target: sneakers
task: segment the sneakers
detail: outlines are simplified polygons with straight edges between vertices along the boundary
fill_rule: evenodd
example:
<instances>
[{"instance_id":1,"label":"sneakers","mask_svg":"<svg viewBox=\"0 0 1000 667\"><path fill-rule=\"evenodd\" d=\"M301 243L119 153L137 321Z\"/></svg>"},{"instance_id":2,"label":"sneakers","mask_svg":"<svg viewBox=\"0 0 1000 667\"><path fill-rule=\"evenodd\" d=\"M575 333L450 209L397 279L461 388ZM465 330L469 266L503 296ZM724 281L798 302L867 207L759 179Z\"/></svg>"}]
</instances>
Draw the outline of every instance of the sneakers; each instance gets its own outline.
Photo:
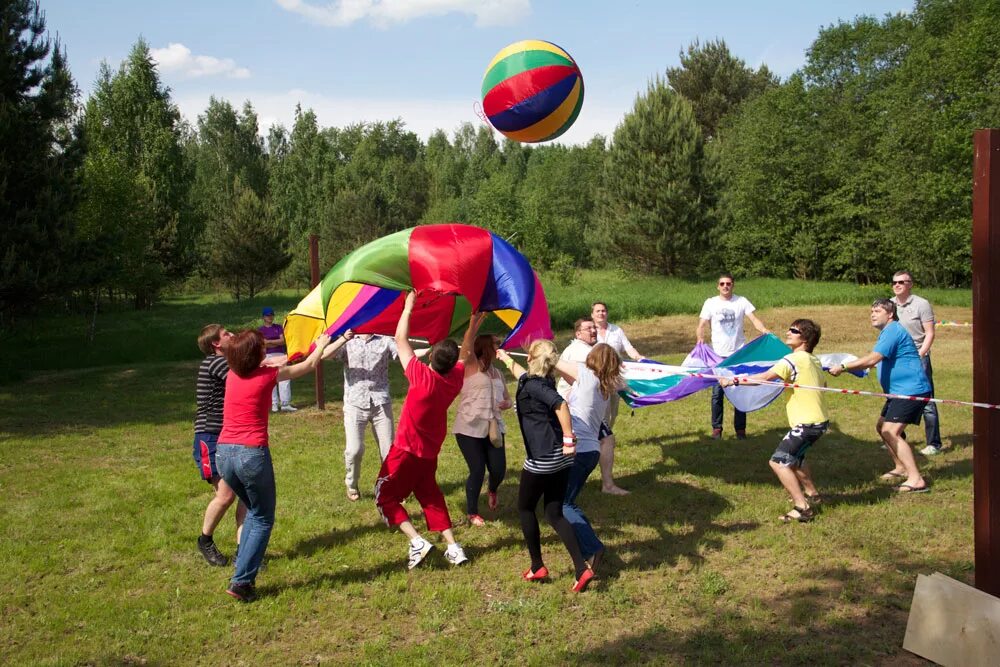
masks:
<instances>
[{"instance_id":1,"label":"sneakers","mask_svg":"<svg viewBox=\"0 0 1000 667\"><path fill-rule=\"evenodd\" d=\"M575 580L572 590L574 592L583 592L589 583L594 577L594 571L588 567L576 582Z\"/></svg>"},{"instance_id":2,"label":"sneakers","mask_svg":"<svg viewBox=\"0 0 1000 667\"><path fill-rule=\"evenodd\" d=\"M198 539L198 550L209 564L215 566L224 566L228 564L229 560L218 549L211 536L201 535Z\"/></svg>"},{"instance_id":3,"label":"sneakers","mask_svg":"<svg viewBox=\"0 0 1000 667\"><path fill-rule=\"evenodd\" d=\"M225 592L241 602L248 603L252 602L257 599L255 587L253 584L231 584Z\"/></svg>"},{"instance_id":4,"label":"sneakers","mask_svg":"<svg viewBox=\"0 0 1000 667\"><path fill-rule=\"evenodd\" d=\"M720 428L713 428L712 432L711 433L711 439L716 440L721 439L722 435L722 429Z\"/></svg>"},{"instance_id":5,"label":"sneakers","mask_svg":"<svg viewBox=\"0 0 1000 667\"><path fill-rule=\"evenodd\" d=\"M495 511L498 507L498 499L497 492L489 491L488 494L488 506L490 510Z\"/></svg>"},{"instance_id":6,"label":"sneakers","mask_svg":"<svg viewBox=\"0 0 1000 667\"><path fill-rule=\"evenodd\" d=\"M429 552L434 548L432 544L421 537L416 540L411 540L408 554L409 554L407 567L411 570L418 566L424 559Z\"/></svg>"},{"instance_id":7,"label":"sneakers","mask_svg":"<svg viewBox=\"0 0 1000 667\"><path fill-rule=\"evenodd\" d=\"M737 430L736 432L736 436L737 440L745 440L747 439L747 435L746 430Z\"/></svg>"},{"instance_id":8,"label":"sneakers","mask_svg":"<svg viewBox=\"0 0 1000 667\"><path fill-rule=\"evenodd\" d=\"M453 544L449 545L444 554L446 560L453 565L459 565L468 561L468 559L462 548L457 542Z\"/></svg>"},{"instance_id":9,"label":"sneakers","mask_svg":"<svg viewBox=\"0 0 1000 667\"><path fill-rule=\"evenodd\" d=\"M279 407L276 405L272 405L271 410L272 413L278 413L279 411Z\"/></svg>"},{"instance_id":10,"label":"sneakers","mask_svg":"<svg viewBox=\"0 0 1000 667\"><path fill-rule=\"evenodd\" d=\"M280 408L281 413L282 412L296 412L297 408L289 404L283 404Z\"/></svg>"},{"instance_id":11,"label":"sneakers","mask_svg":"<svg viewBox=\"0 0 1000 667\"><path fill-rule=\"evenodd\" d=\"M468 519L470 525L475 526L484 526L485 522L484 518L478 514L469 514Z\"/></svg>"},{"instance_id":12,"label":"sneakers","mask_svg":"<svg viewBox=\"0 0 1000 667\"><path fill-rule=\"evenodd\" d=\"M547 567L543 566L535 571L529 569L522 573L522 578L526 581L539 581L548 577L548 572Z\"/></svg>"},{"instance_id":13,"label":"sneakers","mask_svg":"<svg viewBox=\"0 0 1000 667\"><path fill-rule=\"evenodd\" d=\"M941 448L931 445L927 445L919 452L927 457L939 455L941 452Z\"/></svg>"}]
</instances>

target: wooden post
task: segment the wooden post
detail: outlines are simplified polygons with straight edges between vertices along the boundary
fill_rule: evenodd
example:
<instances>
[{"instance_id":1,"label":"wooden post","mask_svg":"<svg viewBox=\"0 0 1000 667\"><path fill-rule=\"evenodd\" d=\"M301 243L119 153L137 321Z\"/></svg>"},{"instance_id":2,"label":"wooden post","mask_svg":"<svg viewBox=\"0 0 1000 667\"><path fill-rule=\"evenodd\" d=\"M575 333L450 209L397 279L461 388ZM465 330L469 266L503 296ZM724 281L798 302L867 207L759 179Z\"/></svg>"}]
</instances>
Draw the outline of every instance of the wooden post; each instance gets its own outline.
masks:
<instances>
[{"instance_id":1,"label":"wooden post","mask_svg":"<svg viewBox=\"0 0 1000 667\"><path fill-rule=\"evenodd\" d=\"M311 282L311 288L315 288L320 283L319 257L318 236L314 234L310 234L309 239ZM319 410L325 410L325 399L323 369L322 362L315 368L315 391L316 405Z\"/></svg>"},{"instance_id":2,"label":"wooden post","mask_svg":"<svg viewBox=\"0 0 1000 667\"><path fill-rule=\"evenodd\" d=\"M1000 282L1000 129L981 129L974 132L972 265L973 271L973 401L1000 404L1000 350L994 333L1000 329L1000 298L995 289ZM973 413L973 432L975 582L976 588L1000 597L1000 411L991 409L976 409Z\"/></svg>"}]
</instances>

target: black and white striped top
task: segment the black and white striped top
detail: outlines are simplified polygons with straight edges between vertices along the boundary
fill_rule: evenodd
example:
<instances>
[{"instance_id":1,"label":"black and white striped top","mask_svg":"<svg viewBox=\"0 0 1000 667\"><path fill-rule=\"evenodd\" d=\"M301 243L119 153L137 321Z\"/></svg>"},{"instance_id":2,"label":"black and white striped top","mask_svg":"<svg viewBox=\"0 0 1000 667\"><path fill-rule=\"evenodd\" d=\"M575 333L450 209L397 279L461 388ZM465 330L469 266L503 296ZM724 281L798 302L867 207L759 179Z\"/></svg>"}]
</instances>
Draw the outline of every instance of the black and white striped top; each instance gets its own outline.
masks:
<instances>
[{"instance_id":1,"label":"black and white striped top","mask_svg":"<svg viewBox=\"0 0 1000 667\"><path fill-rule=\"evenodd\" d=\"M212 433L217 434L221 432L223 421L223 407L225 391L226 378L229 371L229 367L225 357L221 355L210 355L202 361L198 371L196 394L197 405L195 423L195 433Z\"/></svg>"},{"instance_id":2,"label":"black and white striped top","mask_svg":"<svg viewBox=\"0 0 1000 667\"><path fill-rule=\"evenodd\" d=\"M563 398L557 393L553 379L524 374L519 380L516 396L516 410L525 445L525 453L524 470L537 474L551 474L573 465L573 457L562 455L562 431L558 420L555 415L556 408L563 403Z\"/></svg>"}]
</instances>

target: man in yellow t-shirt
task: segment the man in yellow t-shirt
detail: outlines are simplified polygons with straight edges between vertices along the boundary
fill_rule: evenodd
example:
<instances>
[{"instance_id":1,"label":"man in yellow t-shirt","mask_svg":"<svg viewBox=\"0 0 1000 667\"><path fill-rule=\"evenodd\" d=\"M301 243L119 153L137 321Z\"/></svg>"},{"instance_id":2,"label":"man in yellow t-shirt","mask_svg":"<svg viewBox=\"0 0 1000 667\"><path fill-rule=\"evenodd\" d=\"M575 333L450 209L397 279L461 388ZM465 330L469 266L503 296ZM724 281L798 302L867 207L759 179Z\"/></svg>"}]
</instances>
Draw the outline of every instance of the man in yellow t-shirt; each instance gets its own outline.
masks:
<instances>
[{"instance_id":1,"label":"man in yellow t-shirt","mask_svg":"<svg viewBox=\"0 0 1000 667\"><path fill-rule=\"evenodd\" d=\"M785 435L770 460L770 466L792 499L795 508L781 517L782 521L809 522L815 517L812 505L820 504L820 497L811 476L811 471L804 459L806 451L827 431L829 420L820 391L794 388L787 402L787 414L791 430ZM785 342L794 350L767 371L750 376L721 379L720 383L723 387L776 380L803 385L825 386L821 363L812 353L820 339L821 328L809 319L797 319L788 328Z\"/></svg>"}]
</instances>

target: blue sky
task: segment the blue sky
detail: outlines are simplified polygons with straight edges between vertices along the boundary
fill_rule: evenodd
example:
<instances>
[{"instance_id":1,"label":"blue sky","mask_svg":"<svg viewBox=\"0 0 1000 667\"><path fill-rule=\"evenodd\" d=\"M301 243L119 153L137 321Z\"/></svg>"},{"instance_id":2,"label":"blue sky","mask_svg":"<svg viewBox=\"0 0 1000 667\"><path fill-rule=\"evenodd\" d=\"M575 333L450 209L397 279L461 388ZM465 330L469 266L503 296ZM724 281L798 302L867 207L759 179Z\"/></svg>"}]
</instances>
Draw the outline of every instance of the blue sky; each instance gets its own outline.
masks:
<instances>
[{"instance_id":1,"label":"blue sky","mask_svg":"<svg viewBox=\"0 0 1000 667\"><path fill-rule=\"evenodd\" d=\"M208 0L165 3L136 0L41 0L49 30L62 38L76 82L85 96L91 91L101 60L116 68L140 35L147 40L159 64L162 78L185 117L194 122L212 95L239 106L248 99L258 112L263 133L273 122L291 126L296 103L315 110L322 126L343 126L354 122L402 118L410 129L425 139L437 127L450 133L463 122L481 123L474 110L485 67L496 52L509 43L530 37L555 42L568 51L580 66L586 86L585 103L576 124L558 140L565 143L586 143L596 132L609 137L649 80L679 62L679 52L695 39L723 38L734 53L752 66L764 63L784 78L804 64L805 52L822 27L863 14L881 16L911 9L908 0L786 0L683 2L669 0Z\"/></svg>"}]
</instances>

